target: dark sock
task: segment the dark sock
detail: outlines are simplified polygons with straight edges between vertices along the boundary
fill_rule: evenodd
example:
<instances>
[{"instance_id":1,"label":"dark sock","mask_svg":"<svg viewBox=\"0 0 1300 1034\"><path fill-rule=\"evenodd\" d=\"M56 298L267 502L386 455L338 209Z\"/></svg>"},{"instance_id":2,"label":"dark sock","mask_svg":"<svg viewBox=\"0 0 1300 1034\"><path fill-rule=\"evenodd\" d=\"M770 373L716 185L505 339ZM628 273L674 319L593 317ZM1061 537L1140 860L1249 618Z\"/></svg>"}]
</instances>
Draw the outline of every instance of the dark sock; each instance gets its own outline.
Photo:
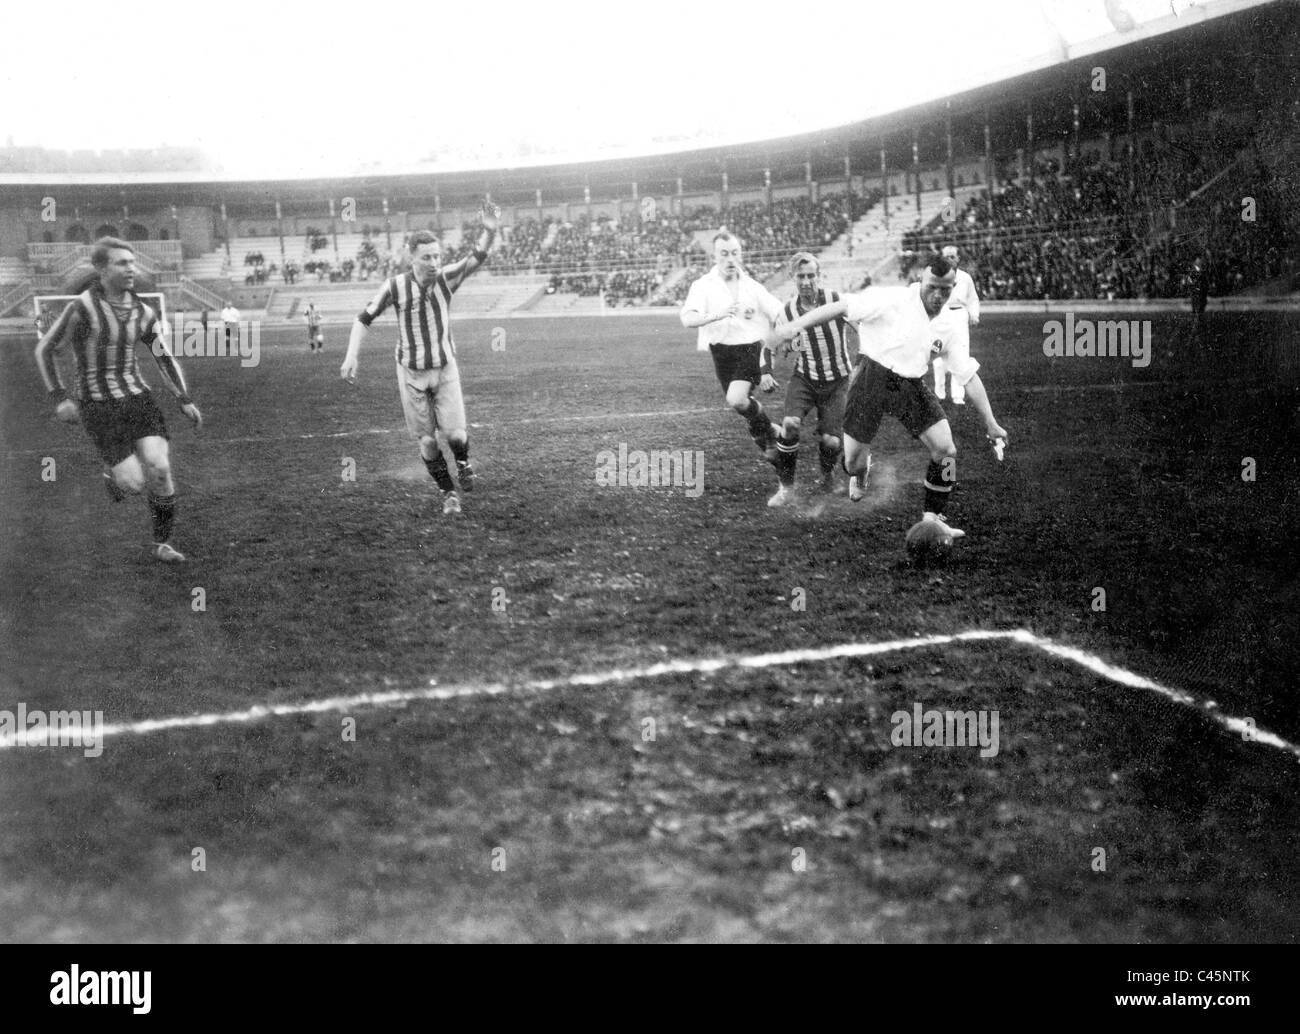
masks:
<instances>
[{"instance_id":1,"label":"dark sock","mask_svg":"<svg viewBox=\"0 0 1300 1034\"><path fill-rule=\"evenodd\" d=\"M789 487L794 485L799 445L799 436L788 437L783 434L777 441L777 453L774 465L780 482L784 486Z\"/></svg>"},{"instance_id":2,"label":"dark sock","mask_svg":"<svg viewBox=\"0 0 1300 1034\"><path fill-rule=\"evenodd\" d=\"M761 448L765 448L773 441L772 426L760 402L750 396L748 409L740 415L748 422L750 435Z\"/></svg>"},{"instance_id":3,"label":"dark sock","mask_svg":"<svg viewBox=\"0 0 1300 1034\"><path fill-rule=\"evenodd\" d=\"M154 541L160 544L169 540L172 531L175 513L175 494L163 497L149 493L148 502L152 516Z\"/></svg>"},{"instance_id":4,"label":"dark sock","mask_svg":"<svg viewBox=\"0 0 1300 1034\"><path fill-rule=\"evenodd\" d=\"M931 460L927 468L924 487L925 491L924 511L943 515L955 483L955 460L950 462L940 462ZM953 478L945 478L945 470L952 472Z\"/></svg>"},{"instance_id":5,"label":"dark sock","mask_svg":"<svg viewBox=\"0 0 1300 1034\"><path fill-rule=\"evenodd\" d=\"M842 449L839 445L832 449L828 448L824 443L819 443L819 457L821 469L823 476L829 476L834 470L842 454Z\"/></svg>"},{"instance_id":6,"label":"dark sock","mask_svg":"<svg viewBox=\"0 0 1300 1034\"><path fill-rule=\"evenodd\" d=\"M422 458L428 471L440 489L445 492L454 490L454 484L442 452L437 450L433 459Z\"/></svg>"},{"instance_id":7,"label":"dark sock","mask_svg":"<svg viewBox=\"0 0 1300 1034\"><path fill-rule=\"evenodd\" d=\"M449 442L451 450L457 463L466 463L469 459L469 450L468 441L458 442L453 440Z\"/></svg>"}]
</instances>

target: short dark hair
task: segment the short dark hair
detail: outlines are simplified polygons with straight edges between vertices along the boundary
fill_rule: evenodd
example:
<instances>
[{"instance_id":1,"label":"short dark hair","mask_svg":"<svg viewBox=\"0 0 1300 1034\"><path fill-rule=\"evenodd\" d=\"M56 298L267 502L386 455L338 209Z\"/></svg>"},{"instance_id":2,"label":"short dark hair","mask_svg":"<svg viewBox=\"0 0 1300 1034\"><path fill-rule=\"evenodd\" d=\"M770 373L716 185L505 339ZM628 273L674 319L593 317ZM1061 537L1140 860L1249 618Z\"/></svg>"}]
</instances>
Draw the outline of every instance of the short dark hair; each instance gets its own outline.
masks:
<instances>
[{"instance_id":1,"label":"short dark hair","mask_svg":"<svg viewBox=\"0 0 1300 1034\"><path fill-rule=\"evenodd\" d=\"M929 271L937 278L942 278L947 276L952 268L951 264L940 254L936 253L932 258L928 266Z\"/></svg>"},{"instance_id":2,"label":"short dark hair","mask_svg":"<svg viewBox=\"0 0 1300 1034\"><path fill-rule=\"evenodd\" d=\"M711 243L715 244L720 240L725 240L734 241L738 244L740 243L739 239L729 231L724 228L714 235Z\"/></svg>"},{"instance_id":3,"label":"short dark hair","mask_svg":"<svg viewBox=\"0 0 1300 1034\"><path fill-rule=\"evenodd\" d=\"M418 230L413 232L408 240L408 249L413 255L419 246L427 244L440 244L439 240L436 234L429 230Z\"/></svg>"},{"instance_id":4,"label":"short dark hair","mask_svg":"<svg viewBox=\"0 0 1300 1034\"><path fill-rule=\"evenodd\" d=\"M123 249L134 255L135 251L128 243L115 237L105 236L97 240L92 247L91 256L91 264L97 269L101 269L108 265L110 251L114 249Z\"/></svg>"}]
</instances>

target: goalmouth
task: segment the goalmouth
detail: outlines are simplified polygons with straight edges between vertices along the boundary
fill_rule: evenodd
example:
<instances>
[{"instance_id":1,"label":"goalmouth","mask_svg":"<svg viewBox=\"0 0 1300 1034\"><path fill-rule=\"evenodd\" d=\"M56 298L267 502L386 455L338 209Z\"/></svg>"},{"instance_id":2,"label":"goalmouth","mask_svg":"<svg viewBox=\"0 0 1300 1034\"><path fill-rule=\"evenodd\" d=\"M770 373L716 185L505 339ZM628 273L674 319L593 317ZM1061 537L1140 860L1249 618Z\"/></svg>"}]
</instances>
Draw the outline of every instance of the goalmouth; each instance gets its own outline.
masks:
<instances>
[{"instance_id":1,"label":"goalmouth","mask_svg":"<svg viewBox=\"0 0 1300 1034\"><path fill-rule=\"evenodd\" d=\"M67 294L41 295L33 296L33 306L39 332L42 336L55 324L68 304L80 296ZM136 295L156 311L161 322L159 332L164 338L164 343L171 345L165 330L171 327L167 317L165 295L158 292L140 292Z\"/></svg>"}]
</instances>

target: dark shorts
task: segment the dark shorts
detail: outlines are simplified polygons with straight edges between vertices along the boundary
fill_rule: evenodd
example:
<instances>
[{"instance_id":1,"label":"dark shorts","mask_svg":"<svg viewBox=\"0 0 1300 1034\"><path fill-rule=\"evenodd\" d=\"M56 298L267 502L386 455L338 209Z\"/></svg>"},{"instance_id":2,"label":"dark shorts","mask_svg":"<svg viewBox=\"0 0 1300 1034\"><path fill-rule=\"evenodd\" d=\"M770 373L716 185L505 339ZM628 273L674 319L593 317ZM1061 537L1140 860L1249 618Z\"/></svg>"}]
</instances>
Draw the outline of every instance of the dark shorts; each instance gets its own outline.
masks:
<instances>
[{"instance_id":1,"label":"dark shorts","mask_svg":"<svg viewBox=\"0 0 1300 1034\"><path fill-rule=\"evenodd\" d=\"M761 378L759 365L762 347L761 343L740 345L729 345L711 344L710 349L717 377L724 390L734 381L746 381L757 385Z\"/></svg>"},{"instance_id":2,"label":"dark shorts","mask_svg":"<svg viewBox=\"0 0 1300 1034\"><path fill-rule=\"evenodd\" d=\"M887 414L896 417L913 437L919 437L925 430L946 419L946 414L925 378L904 378L868 357L855 375L846 400L843 431L860 443L870 442L877 432L882 418Z\"/></svg>"},{"instance_id":3,"label":"dark shorts","mask_svg":"<svg viewBox=\"0 0 1300 1034\"><path fill-rule=\"evenodd\" d=\"M817 430L818 435L837 436L841 433L849 384L849 379L845 378L832 382L813 381L795 373L788 382L784 407L784 415L798 417L802 422L810 411L816 410L818 415Z\"/></svg>"},{"instance_id":4,"label":"dark shorts","mask_svg":"<svg viewBox=\"0 0 1300 1034\"><path fill-rule=\"evenodd\" d=\"M81 412L83 423L101 457L110 467L115 466L133 454L138 440L148 437L169 438L163 415L150 392L118 400L99 401L88 399L83 402Z\"/></svg>"}]
</instances>

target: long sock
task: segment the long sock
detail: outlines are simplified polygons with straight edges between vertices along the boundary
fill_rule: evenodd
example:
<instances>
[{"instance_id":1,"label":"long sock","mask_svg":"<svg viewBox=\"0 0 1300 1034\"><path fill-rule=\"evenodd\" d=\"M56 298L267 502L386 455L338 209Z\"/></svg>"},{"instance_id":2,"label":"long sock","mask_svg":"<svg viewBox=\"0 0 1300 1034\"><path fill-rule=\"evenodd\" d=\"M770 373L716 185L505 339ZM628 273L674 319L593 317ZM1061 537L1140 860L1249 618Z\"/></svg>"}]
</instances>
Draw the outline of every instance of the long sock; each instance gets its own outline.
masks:
<instances>
[{"instance_id":1,"label":"long sock","mask_svg":"<svg viewBox=\"0 0 1300 1034\"><path fill-rule=\"evenodd\" d=\"M824 442L819 444L819 457L821 470L824 477L832 474L842 454L842 448L838 445L831 449Z\"/></svg>"},{"instance_id":2,"label":"long sock","mask_svg":"<svg viewBox=\"0 0 1300 1034\"><path fill-rule=\"evenodd\" d=\"M160 543L167 542L172 532L175 514L175 495L161 496L149 493L148 502L152 517L154 541Z\"/></svg>"},{"instance_id":3,"label":"long sock","mask_svg":"<svg viewBox=\"0 0 1300 1034\"><path fill-rule=\"evenodd\" d=\"M924 486L924 509L928 512L933 512L940 515L944 513L952 491L955 486L955 459L949 459L942 462L932 460L927 467Z\"/></svg>"},{"instance_id":4,"label":"long sock","mask_svg":"<svg viewBox=\"0 0 1300 1034\"><path fill-rule=\"evenodd\" d=\"M449 443L451 450L457 463L463 463L468 462L469 456L469 448L468 441L460 442L452 440Z\"/></svg>"},{"instance_id":5,"label":"long sock","mask_svg":"<svg viewBox=\"0 0 1300 1034\"><path fill-rule=\"evenodd\" d=\"M749 408L741 415L747 422L750 436L757 446L766 453L777 441L777 436L760 402L751 396L749 400Z\"/></svg>"},{"instance_id":6,"label":"long sock","mask_svg":"<svg viewBox=\"0 0 1300 1034\"><path fill-rule=\"evenodd\" d=\"M445 492L454 490L454 484L441 450L437 450L433 459L421 457L428 471L440 489Z\"/></svg>"},{"instance_id":7,"label":"long sock","mask_svg":"<svg viewBox=\"0 0 1300 1034\"><path fill-rule=\"evenodd\" d=\"M794 485L799 446L799 439L797 434L790 436L783 434L777 441L777 453L774 465L780 482L785 488Z\"/></svg>"}]
</instances>

